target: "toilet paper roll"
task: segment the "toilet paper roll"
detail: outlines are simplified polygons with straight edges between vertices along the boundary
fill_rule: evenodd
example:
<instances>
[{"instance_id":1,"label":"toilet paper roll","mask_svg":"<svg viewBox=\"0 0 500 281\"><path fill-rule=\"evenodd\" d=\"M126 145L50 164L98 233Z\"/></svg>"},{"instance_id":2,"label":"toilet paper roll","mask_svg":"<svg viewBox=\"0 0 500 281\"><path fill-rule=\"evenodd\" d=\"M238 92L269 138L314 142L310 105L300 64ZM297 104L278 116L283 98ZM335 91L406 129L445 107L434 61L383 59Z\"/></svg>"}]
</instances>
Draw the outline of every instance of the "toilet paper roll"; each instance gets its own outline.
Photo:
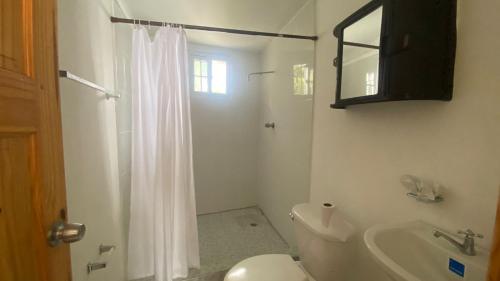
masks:
<instances>
[{"instance_id":1,"label":"toilet paper roll","mask_svg":"<svg viewBox=\"0 0 500 281\"><path fill-rule=\"evenodd\" d=\"M335 206L334 204L330 203L323 203L321 209L321 216L322 224L324 227L328 227L330 223L330 220L334 210Z\"/></svg>"}]
</instances>

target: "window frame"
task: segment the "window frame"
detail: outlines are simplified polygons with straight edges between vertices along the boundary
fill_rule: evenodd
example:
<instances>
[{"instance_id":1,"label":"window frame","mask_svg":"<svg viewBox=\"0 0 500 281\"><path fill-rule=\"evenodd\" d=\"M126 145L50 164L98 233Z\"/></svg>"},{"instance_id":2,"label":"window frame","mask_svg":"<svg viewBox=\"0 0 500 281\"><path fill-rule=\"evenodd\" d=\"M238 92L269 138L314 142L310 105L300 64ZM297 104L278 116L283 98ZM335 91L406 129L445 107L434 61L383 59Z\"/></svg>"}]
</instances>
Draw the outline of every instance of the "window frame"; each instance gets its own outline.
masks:
<instances>
[{"instance_id":1,"label":"window frame","mask_svg":"<svg viewBox=\"0 0 500 281\"><path fill-rule=\"evenodd\" d=\"M230 85L231 85L230 81L231 65L229 60L226 56L214 53L202 52L192 52L189 56L189 63L190 65L189 70L190 89L191 93L196 95L203 96L220 96L222 97L230 95L231 89ZM225 62L226 66L226 89L225 93L220 93L212 92L212 62L213 60ZM207 81L208 85L208 92L195 91L194 83L195 83L194 63L195 59L203 60L207 61L207 71L208 77Z\"/></svg>"}]
</instances>

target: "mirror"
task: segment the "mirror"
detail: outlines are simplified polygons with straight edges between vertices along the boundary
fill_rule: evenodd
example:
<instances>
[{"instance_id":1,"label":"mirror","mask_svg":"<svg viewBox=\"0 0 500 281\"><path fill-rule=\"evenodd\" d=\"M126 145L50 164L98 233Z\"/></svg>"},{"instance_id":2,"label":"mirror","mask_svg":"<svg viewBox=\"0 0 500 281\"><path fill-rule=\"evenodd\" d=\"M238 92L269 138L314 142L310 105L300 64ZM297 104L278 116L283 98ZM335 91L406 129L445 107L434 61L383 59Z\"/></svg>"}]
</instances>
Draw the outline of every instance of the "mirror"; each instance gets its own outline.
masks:
<instances>
[{"instance_id":1,"label":"mirror","mask_svg":"<svg viewBox=\"0 0 500 281\"><path fill-rule=\"evenodd\" d=\"M429 100L450 101L452 97L454 76L454 66L456 46L456 0L410 0L406 1L372 0L338 24L334 31L334 36L338 38L337 58L333 61L337 69L335 102L330 107L341 109L358 104L394 101Z\"/></svg>"},{"instance_id":2,"label":"mirror","mask_svg":"<svg viewBox=\"0 0 500 281\"><path fill-rule=\"evenodd\" d=\"M341 57L342 61L341 99L353 98L363 96L372 96L378 94L379 68L379 55L380 41L382 22L382 13L383 7L381 6L376 9L343 30L343 39L342 46L343 52Z\"/></svg>"}]
</instances>

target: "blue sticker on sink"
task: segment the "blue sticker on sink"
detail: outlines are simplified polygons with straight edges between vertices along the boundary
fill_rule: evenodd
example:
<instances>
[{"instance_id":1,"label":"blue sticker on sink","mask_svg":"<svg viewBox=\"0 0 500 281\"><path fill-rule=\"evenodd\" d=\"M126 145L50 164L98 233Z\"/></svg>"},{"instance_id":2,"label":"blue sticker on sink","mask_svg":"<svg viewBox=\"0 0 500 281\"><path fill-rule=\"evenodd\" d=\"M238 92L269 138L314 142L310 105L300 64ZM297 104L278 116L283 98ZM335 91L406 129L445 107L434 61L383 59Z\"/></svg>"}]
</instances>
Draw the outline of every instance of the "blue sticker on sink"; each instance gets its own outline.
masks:
<instances>
[{"instance_id":1,"label":"blue sticker on sink","mask_svg":"<svg viewBox=\"0 0 500 281\"><path fill-rule=\"evenodd\" d=\"M449 270L454 273L460 276L460 277L464 277L465 269L465 265L456 260L452 258L449 258Z\"/></svg>"}]
</instances>

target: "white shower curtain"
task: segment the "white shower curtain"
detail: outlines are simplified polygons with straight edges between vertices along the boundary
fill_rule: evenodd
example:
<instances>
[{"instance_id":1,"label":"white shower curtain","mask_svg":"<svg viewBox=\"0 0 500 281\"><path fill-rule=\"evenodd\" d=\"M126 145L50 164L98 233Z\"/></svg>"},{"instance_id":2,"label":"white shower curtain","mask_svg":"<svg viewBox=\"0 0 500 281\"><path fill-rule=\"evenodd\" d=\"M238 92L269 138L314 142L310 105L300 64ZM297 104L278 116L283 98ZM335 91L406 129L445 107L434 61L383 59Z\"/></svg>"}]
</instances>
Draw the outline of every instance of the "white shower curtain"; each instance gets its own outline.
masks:
<instances>
[{"instance_id":1,"label":"white shower curtain","mask_svg":"<svg viewBox=\"0 0 500 281\"><path fill-rule=\"evenodd\" d=\"M132 98L132 171L128 258L128 276L130 280L153 277L155 281L169 281L174 278L187 277L189 268L199 268L199 255L193 177L191 129L186 36L184 30L178 28L162 27L156 33L152 42L145 27L135 27L133 33L133 45L131 70Z\"/></svg>"}]
</instances>

